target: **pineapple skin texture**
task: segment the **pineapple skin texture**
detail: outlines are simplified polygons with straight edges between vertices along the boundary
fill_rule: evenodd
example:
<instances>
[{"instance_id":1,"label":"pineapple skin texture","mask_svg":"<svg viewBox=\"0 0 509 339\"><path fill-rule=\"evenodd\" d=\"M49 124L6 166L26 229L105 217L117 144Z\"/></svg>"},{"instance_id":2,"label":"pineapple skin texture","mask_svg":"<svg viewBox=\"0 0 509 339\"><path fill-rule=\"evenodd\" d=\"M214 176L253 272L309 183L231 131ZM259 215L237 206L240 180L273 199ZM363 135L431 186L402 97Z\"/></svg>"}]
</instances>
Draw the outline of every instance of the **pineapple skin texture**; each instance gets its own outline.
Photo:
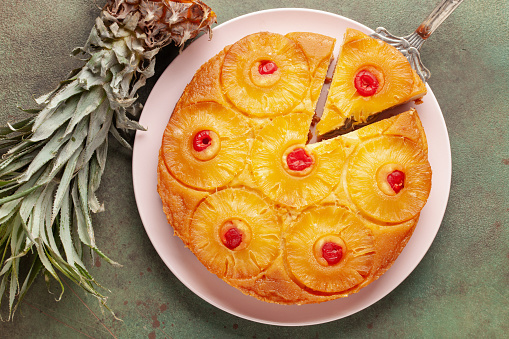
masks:
<instances>
[{"instance_id":1,"label":"pineapple skin texture","mask_svg":"<svg viewBox=\"0 0 509 339\"><path fill-rule=\"evenodd\" d=\"M326 171L333 172L337 179L328 183L320 196L309 201L302 199L282 199L267 194L260 186L259 175L252 172L257 165L252 153L260 135L278 125L281 121L290 119L289 133L296 134L296 144L305 144L308 132L301 125L309 126L323 84L331 61L334 39L311 33L288 33L285 38L290 39L306 58L309 72L308 87L290 110L271 117L252 115L237 107L228 97L223 87L220 76L225 57L232 46L228 46L200 68L184 91L174 110L174 117L196 103L213 103L227 108L246 120L251 130L246 134L244 147L251 151L230 181L217 187L198 187L186 184L168 168L164 148L160 151L158 169L158 189L168 221L173 227L175 232L209 270L229 284L246 294L267 302L282 304L300 304L317 303L344 297L357 292L377 279L390 267L408 242L417 224L419 213L406 220L395 223L386 223L375 220L361 210L352 199L347 182L348 167L352 157L364 143L379 137L401 138L418 148L427 158L427 145L425 133L415 110L369 125L346 135L306 146L317 156L317 162L323 161L324 154L337 163ZM360 270L362 279L345 289L329 292L319 291L308 286L297 278L287 258L286 243L293 235L296 223L303 213L315 210L327 211L331 208L345 210L359 221L364 235L368 234L373 241L366 253L371 258L362 264ZM235 194L223 194L239 190L258 196L270 207L261 208L265 213L269 210L272 218L277 221L277 230L264 228L258 236L279 241L279 246L276 252L262 241L257 242L253 251L263 251L264 246L271 249L270 264L253 261L250 255L239 255L233 259L228 256L226 267L222 268L210 263L215 254L201 252L194 239L197 223L204 229L203 223L207 218L204 211L224 210L226 205L234 206L238 211ZM210 241L216 243L209 248L221 247L220 238L213 230ZM295 180L296 192L306 189L305 180ZM238 212L230 218L248 219L243 213ZM263 228L250 224L254 234ZM246 264L238 263L239 269L232 269L233 264L247 260ZM210 205L206 210L202 205L208 201L218 205ZM214 198L222 193L227 201ZM199 209L200 217L194 216ZM221 225L210 225L217 228ZM259 269L252 268L258 265Z\"/></svg>"}]
</instances>

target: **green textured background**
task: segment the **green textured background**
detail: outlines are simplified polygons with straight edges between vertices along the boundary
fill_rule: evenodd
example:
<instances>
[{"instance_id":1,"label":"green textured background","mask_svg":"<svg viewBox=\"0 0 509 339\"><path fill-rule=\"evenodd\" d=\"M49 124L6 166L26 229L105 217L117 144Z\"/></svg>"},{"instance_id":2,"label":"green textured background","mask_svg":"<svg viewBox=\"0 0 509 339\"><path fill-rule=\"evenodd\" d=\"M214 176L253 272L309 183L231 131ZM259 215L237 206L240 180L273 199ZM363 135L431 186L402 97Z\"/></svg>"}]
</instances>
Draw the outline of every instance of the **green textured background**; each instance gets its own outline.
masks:
<instances>
[{"instance_id":1,"label":"green textured background","mask_svg":"<svg viewBox=\"0 0 509 339\"><path fill-rule=\"evenodd\" d=\"M441 228L428 253L409 277L390 294L372 306L349 317L325 324L305 327L279 327L260 324L238 318L213 307L189 291L164 265L150 243L137 212L133 191L131 168L131 153L112 140L105 174L99 194L107 210L93 217L98 245L109 257L123 264L124 268L115 268L102 261L90 262L92 274L110 290L109 304L124 322L114 320L106 311L103 315L96 301L73 285L67 288L61 301L54 301L59 292L56 282L51 285L54 294L49 294L42 277L36 281L11 323L0 323L0 338L107 338L111 337L126 338L290 338L445 337L458 338L475 337L499 338L508 336L509 302L509 103L509 3L505 0L466 0L426 43L422 50L423 61L433 74L429 82L443 111L451 142L453 169L450 199ZM68 57L72 48L83 45L99 11L93 0L67 0L37 1L5 0L0 2L1 21L0 30L0 124L20 120L21 115L15 106L34 107L31 97L46 93L82 62ZM226 0L204 1L216 11L219 23L253 11L281 7L313 8L343 15L373 28L383 26L393 33L404 36L414 30L439 0L299 1L273 0L242 1ZM158 75L164 70L175 50L170 48L160 54L157 74L141 92L141 101L145 100ZM1 310L6 311L5 299Z\"/></svg>"}]
</instances>

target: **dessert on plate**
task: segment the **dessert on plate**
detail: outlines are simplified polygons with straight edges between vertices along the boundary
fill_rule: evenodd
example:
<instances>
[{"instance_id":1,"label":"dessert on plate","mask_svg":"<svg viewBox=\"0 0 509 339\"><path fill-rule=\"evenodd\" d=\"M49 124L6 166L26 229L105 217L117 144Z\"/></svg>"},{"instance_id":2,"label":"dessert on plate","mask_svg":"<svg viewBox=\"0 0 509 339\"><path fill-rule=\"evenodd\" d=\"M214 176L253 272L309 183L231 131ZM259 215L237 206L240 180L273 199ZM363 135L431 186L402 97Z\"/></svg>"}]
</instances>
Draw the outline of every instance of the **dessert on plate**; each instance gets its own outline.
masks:
<instances>
[{"instance_id":1,"label":"dessert on plate","mask_svg":"<svg viewBox=\"0 0 509 339\"><path fill-rule=\"evenodd\" d=\"M282 34L260 32L245 37L225 48L201 67L183 92L164 131L158 165L158 189L166 216L175 233L209 271L244 293L265 301L283 304L300 304L321 302L347 296L358 291L380 277L394 262L412 235L431 188L431 174L425 133L416 110L411 110L332 138L309 144L311 127L316 120L315 109L331 63L335 39L315 33L301 32ZM338 93L347 88L354 110L344 111L345 121L354 115L356 121L368 122L368 117L394 105L422 96L425 92L412 71L395 74L406 67L397 65L393 71L390 60L369 54L385 49L360 32L348 30L338 63L348 64L343 69L350 69L350 80L336 70L328 96L327 107L344 107L346 98ZM372 77L379 78L371 111L365 110L355 99L370 90ZM359 56L367 62L350 63L353 42L368 45ZM328 126L339 110L331 108L317 126ZM362 72L361 86L356 90L355 78ZM400 102L386 103L386 97L398 97ZM323 128L324 134L341 126Z\"/></svg>"},{"instance_id":2,"label":"dessert on plate","mask_svg":"<svg viewBox=\"0 0 509 339\"><path fill-rule=\"evenodd\" d=\"M354 29L348 29L345 35L344 40L335 69L330 91L324 109L322 117L317 126L318 135L325 135L338 129L347 131L358 125L362 125L372 121L380 113L390 108L407 102L420 100L427 92L425 84L412 68L404 55L394 47Z\"/></svg>"}]
</instances>

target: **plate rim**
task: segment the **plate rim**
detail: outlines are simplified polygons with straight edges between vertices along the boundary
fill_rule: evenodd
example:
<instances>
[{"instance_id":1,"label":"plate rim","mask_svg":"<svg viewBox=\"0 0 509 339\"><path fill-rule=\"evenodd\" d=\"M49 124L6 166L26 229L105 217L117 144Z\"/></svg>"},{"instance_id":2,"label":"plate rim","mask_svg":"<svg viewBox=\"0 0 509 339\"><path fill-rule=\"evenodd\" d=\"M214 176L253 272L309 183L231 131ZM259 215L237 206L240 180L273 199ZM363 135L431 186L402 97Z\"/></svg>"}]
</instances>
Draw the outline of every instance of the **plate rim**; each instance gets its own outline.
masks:
<instances>
[{"instance_id":1,"label":"plate rim","mask_svg":"<svg viewBox=\"0 0 509 339\"><path fill-rule=\"evenodd\" d=\"M154 248L161 259L180 282L202 299L212 305L232 315L245 319L264 324L282 326L305 326L316 325L325 323L347 317L363 310L371 306L386 296L399 286L416 268L428 251L438 232L444 216L450 191L452 172L452 165L450 143L444 117L439 105L430 87L428 86L428 96L433 98L433 103L441 118L439 122L441 127L446 131L444 135L446 144L442 149L445 153L447 173L445 174L446 180L440 184L446 185L446 189L442 193L442 199L446 202L442 204L439 212L440 218L439 224L431 238L431 240L422 254L417 260L413 260L414 264L407 272L404 276L399 278L397 283L384 294L380 295L373 301L361 308L342 316L333 316L319 320L309 321L285 322L262 319L233 311L226 308L202 293L198 292L184 280L179 272L175 272L172 264L167 261L161 253L161 249L156 245L157 243L155 236L147 226L146 217L141 210L139 201L143 197L139 197L140 191L137 180L139 167L136 163L140 149L140 135L147 132L136 132L133 150L132 169L134 194L140 217L146 232ZM316 9L300 8L276 8L262 10L249 13L233 18L213 28L213 32L235 24L248 18L271 14L295 12L296 13L312 13L316 15L324 15L363 27L365 31L372 32L370 28L353 20L337 14ZM182 52L163 72L151 91L146 101L145 106L140 116L140 123L143 123L148 114L144 114L146 109L154 99L151 98L155 95L154 89L161 87L165 80L164 76L166 72L170 72L174 63L177 58L182 58L182 54L189 50L192 52L193 48L199 39L207 39L207 36L202 36ZM167 118L170 119L172 108ZM341 299L326 302L330 303ZM369 288L370 285L359 292ZM390 270L381 277L382 279ZM347 297L351 299L354 295ZM282 307L293 307L291 305ZM197 70L192 70L193 74ZM311 305L321 305L322 303ZM371 285L378 283L374 282ZM307 305L297 306L302 307Z\"/></svg>"}]
</instances>

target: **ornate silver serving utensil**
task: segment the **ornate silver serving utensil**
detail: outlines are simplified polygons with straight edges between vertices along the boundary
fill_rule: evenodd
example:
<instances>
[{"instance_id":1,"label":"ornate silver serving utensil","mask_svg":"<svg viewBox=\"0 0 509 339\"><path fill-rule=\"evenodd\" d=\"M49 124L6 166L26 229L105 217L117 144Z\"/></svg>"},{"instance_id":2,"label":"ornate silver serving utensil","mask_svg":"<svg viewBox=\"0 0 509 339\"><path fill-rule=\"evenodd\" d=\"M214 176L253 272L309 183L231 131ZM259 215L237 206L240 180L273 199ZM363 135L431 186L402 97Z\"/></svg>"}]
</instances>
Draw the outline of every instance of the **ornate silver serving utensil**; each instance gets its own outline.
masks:
<instances>
[{"instance_id":1,"label":"ornate silver serving utensil","mask_svg":"<svg viewBox=\"0 0 509 339\"><path fill-rule=\"evenodd\" d=\"M439 26L464 0L442 0L434 9L431 13L413 33L404 37L398 37L391 34L384 27L378 27L371 36L381 40L393 46L402 52L406 56L412 67L425 83L430 77L430 72L423 64L420 57L420 49L426 40Z\"/></svg>"}]
</instances>

